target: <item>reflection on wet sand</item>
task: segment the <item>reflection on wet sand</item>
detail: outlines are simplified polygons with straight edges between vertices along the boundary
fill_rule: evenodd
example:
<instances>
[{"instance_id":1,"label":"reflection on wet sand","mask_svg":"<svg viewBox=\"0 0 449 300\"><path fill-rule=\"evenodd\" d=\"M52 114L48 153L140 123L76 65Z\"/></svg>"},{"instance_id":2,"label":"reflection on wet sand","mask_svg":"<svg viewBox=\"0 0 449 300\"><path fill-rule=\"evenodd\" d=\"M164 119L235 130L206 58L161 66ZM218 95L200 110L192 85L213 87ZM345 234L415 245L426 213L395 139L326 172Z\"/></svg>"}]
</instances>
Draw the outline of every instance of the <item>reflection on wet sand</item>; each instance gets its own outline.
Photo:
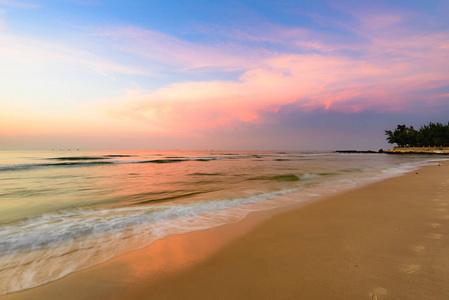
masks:
<instances>
[{"instance_id":1,"label":"reflection on wet sand","mask_svg":"<svg viewBox=\"0 0 449 300\"><path fill-rule=\"evenodd\" d=\"M140 292L140 287L144 287L153 280L159 280L184 270L208 258L220 248L231 241L247 233L258 224L272 215L275 211L253 214L238 223L230 224L211 229L196 231L185 234L169 236L155 242L148 247L130 252L88 269L73 273L66 277L35 288L11 294L0 296L0 300L49 299L133 299L132 295Z\"/></svg>"}]
</instances>

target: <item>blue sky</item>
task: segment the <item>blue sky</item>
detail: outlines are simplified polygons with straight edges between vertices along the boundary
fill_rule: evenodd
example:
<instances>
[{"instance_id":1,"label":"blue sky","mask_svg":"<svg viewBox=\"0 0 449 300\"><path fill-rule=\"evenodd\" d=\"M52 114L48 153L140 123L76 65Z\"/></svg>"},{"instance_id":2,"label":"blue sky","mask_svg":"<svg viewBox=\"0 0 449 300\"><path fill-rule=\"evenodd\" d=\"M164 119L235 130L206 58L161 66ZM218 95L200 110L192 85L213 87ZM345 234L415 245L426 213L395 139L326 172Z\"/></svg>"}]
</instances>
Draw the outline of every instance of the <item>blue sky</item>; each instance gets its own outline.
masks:
<instances>
[{"instance_id":1,"label":"blue sky","mask_svg":"<svg viewBox=\"0 0 449 300\"><path fill-rule=\"evenodd\" d=\"M70 1L20 0L0 0L0 136L3 148L48 149L52 148L121 149L125 147L136 149L336 149L340 148L375 149L388 147L383 131L403 123L418 127L429 122L448 122L449 104L449 3L444 1L126 1L74 0Z\"/></svg>"}]
</instances>

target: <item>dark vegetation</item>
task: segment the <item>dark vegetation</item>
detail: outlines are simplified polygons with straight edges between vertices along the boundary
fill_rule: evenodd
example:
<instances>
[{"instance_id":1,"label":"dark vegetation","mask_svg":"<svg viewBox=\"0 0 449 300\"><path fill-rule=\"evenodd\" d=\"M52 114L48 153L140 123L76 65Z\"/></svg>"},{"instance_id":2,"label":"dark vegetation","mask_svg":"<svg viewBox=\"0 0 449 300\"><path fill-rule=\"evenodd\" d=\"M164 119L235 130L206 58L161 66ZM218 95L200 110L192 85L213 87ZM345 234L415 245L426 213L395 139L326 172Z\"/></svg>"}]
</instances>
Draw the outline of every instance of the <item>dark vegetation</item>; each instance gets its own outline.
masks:
<instances>
[{"instance_id":1,"label":"dark vegetation","mask_svg":"<svg viewBox=\"0 0 449 300\"><path fill-rule=\"evenodd\" d=\"M441 123L428 123L430 124L421 126L419 130L415 130L412 125L408 127L405 125L398 125L395 131L385 130L385 134L387 135L387 139L388 143L392 144L396 144L400 147L449 147L449 123L445 125Z\"/></svg>"}]
</instances>

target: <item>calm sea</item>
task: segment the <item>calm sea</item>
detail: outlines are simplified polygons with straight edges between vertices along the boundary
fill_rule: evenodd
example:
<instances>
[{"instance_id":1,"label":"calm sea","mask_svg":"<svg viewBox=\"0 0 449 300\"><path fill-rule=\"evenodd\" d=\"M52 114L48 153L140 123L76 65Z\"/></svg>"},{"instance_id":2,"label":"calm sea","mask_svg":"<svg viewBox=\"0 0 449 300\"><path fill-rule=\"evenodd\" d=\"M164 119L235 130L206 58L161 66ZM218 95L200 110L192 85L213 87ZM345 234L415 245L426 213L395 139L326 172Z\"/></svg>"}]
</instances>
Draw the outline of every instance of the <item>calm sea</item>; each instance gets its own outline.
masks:
<instances>
[{"instance_id":1,"label":"calm sea","mask_svg":"<svg viewBox=\"0 0 449 300\"><path fill-rule=\"evenodd\" d=\"M376 154L342 154L313 152L203 151L0 151L0 294L21 290L45 283L135 249L144 247L165 236L209 228L240 220L250 212L301 203L362 184L410 171L429 161L429 157Z\"/></svg>"}]
</instances>

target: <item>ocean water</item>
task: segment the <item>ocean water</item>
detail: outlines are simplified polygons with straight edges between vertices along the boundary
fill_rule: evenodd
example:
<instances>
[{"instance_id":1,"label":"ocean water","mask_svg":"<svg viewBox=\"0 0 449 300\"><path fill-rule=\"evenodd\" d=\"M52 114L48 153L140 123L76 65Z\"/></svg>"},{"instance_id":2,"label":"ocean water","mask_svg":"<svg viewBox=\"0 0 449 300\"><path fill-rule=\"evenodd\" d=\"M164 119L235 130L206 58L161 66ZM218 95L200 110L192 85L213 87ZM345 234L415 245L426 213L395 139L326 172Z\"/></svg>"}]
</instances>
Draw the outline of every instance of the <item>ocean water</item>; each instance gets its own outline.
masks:
<instances>
[{"instance_id":1,"label":"ocean water","mask_svg":"<svg viewBox=\"0 0 449 300\"><path fill-rule=\"evenodd\" d=\"M425 156L374 154L341 154L326 152L194 151L0 151L0 295L33 287L59 278L78 270L84 269L129 251L144 247L168 235L177 234L214 227L240 220L251 212L298 204L363 184L411 171L431 160Z\"/></svg>"}]
</instances>

